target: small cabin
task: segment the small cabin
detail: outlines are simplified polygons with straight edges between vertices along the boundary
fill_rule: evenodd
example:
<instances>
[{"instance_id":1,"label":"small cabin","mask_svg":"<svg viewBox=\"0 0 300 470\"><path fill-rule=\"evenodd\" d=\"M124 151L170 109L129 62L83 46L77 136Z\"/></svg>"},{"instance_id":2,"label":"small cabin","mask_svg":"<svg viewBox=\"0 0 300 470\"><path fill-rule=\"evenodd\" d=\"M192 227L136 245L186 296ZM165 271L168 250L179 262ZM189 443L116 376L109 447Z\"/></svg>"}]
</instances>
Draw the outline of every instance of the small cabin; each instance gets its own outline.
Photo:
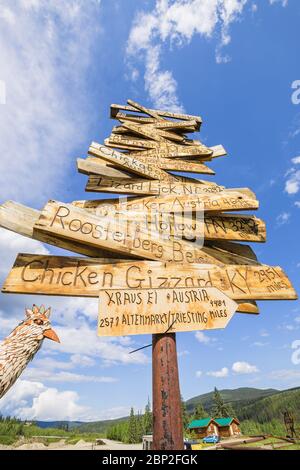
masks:
<instances>
[{"instance_id":1,"label":"small cabin","mask_svg":"<svg viewBox=\"0 0 300 470\"><path fill-rule=\"evenodd\" d=\"M214 419L210 417L198 420L194 420L188 425L188 429L194 432L196 438L201 439L209 435L214 434L218 435L220 438L224 438L242 434L241 433L240 428L240 424L237 418L230 417L226 418L216 418Z\"/></svg>"},{"instance_id":2,"label":"small cabin","mask_svg":"<svg viewBox=\"0 0 300 470\"><path fill-rule=\"evenodd\" d=\"M215 418L214 420L216 423L218 427L218 433L220 437L229 437L242 434L241 433L240 428L240 424L237 418L229 417L225 418Z\"/></svg>"},{"instance_id":3,"label":"small cabin","mask_svg":"<svg viewBox=\"0 0 300 470\"><path fill-rule=\"evenodd\" d=\"M219 434L218 432L218 428L216 422L211 418L206 418L198 420L193 420L188 426L189 430L194 432L196 439L200 439L212 434Z\"/></svg>"}]
</instances>

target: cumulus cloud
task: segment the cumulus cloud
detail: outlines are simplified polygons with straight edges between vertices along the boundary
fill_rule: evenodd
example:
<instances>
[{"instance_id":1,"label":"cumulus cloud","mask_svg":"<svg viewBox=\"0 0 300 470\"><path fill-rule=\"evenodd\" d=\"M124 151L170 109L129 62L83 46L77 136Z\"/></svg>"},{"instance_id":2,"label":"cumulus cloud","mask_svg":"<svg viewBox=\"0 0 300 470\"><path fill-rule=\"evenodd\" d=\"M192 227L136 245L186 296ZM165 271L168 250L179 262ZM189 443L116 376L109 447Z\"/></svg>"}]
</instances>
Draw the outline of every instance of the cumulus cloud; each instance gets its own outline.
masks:
<instances>
[{"instance_id":1,"label":"cumulus cloud","mask_svg":"<svg viewBox=\"0 0 300 470\"><path fill-rule=\"evenodd\" d=\"M107 409L97 409L82 405L78 393L72 390L65 390L61 391L54 387L47 387L40 381L19 380L12 388L1 400L1 414L6 415L15 416L24 420L41 420L50 421L52 420L89 421L118 418L129 415L129 407L125 406L120 406Z\"/></svg>"},{"instance_id":2,"label":"cumulus cloud","mask_svg":"<svg viewBox=\"0 0 300 470\"><path fill-rule=\"evenodd\" d=\"M216 30L220 29L218 44L216 51L216 62L228 62L228 57L222 55L222 47L227 45L230 41L229 29L231 24L240 17L247 0L164 0L157 0L154 8L151 12L140 11L134 19L127 45L127 57L132 61L139 57L145 64L145 70L144 77L146 90L155 106L162 108L167 107L175 111L183 111L177 96L177 83L171 71L161 69L161 57L164 44L168 43L172 47L179 47L189 43L195 34L209 39Z\"/></svg>"},{"instance_id":3,"label":"cumulus cloud","mask_svg":"<svg viewBox=\"0 0 300 470\"><path fill-rule=\"evenodd\" d=\"M177 47L182 47L190 43L194 36L198 35L205 39L216 38L215 58L217 63L227 63L231 59L223 50L231 42L230 28L233 23L241 19L246 6L249 2L253 12L257 10L257 5L249 0L156 0L154 8L149 11L140 10L135 17L129 35L126 51L127 60L132 69L131 77L134 82L139 75L136 64L140 61L144 67L144 83L150 99L156 107L170 109L174 111L182 111L183 109L177 94L177 82L170 70L164 70L161 64L162 56L166 46L173 50ZM284 7L288 0L279 0ZM277 0L270 0L270 4L275 3Z\"/></svg>"},{"instance_id":4,"label":"cumulus cloud","mask_svg":"<svg viewBox=\"0 0 300 470\"><path fill-rule=\"evenodd\" d=\"M287 212L281 212L276 218L276 222L278 226L281 226L289 222L291 214Z\"/></svg>"},{"instance_id":5,"label":"cumulus cloud","mask_svg":"<svg viewBox=\"0 0 300 470\"><path fill-rule=\"evenodd\" d=\"M224 378L228 376L229 374L229 369L226 367L224 367L217 371L211 371L207 372L207 375L210 376L217 378Z\"/></svg>"},{"instance_id":6,"label":"cumulus cloud","mask_svg":"<svg viewBox=\"0 0 300 470\"><path fill-rule=\"evenodd\" d=\"M255 373L259 371L257 367L254 365L252 365L247 362L242 361L238 361L232 364L232 371L236 374L251 374Z\"/></svg>"},{"instance_id":7,"label":"cumulus cloud","mask_svg":"<svg viewBox=\"0 0 300 470\"><path fill-rule=\"evenodd\" d=\"M195 372L197 373L195 374L197 378L203 377L201 376L203 375L202 371L199 370Z\"/></svg>"},{"instance_id":8,"label":"cumulus cloud","mask_svg":"<svg viewBox=\"0 0 300 470\"><path fill-rule=\"evenodd\" d=\"M86 100L85 78L90 58L90 50L100 29L96 14L100 4L100 0L69 0L65 3L58 0L14 0L2 0L0 10L0 60L1 80L6 83L6 104L1 106L0 123L1 132L0 149L1 156L0 169L0 194L2 199L10 198L38 204L50 195L52 190L60 185L66 169L71 162L68 157L82 141L89 122L89 112Z\"/></svg>"},{"instance_id":9,"label":"cumulus cloud","mask_svg":"<svg viewBox=\"0 0 300 470\"><path fill-rule=\"evenodd\" d=\"M212 342L212 338L206 335L201 331L197 331L195 334L195 338L198 339L196 340L203 344L208 344Z\"/></svg>"},{"instance_id":10,"label":"cumulus cloud","mask_svg":"<svg viewBox=\"0 0 300 470\"><path fill-rule=\"evenodd\" d=\"M289 194L289 195L293 195L298 193L300 188L300 171L297 167L293 166L286 171L285 192ZM294 165L299 165L300 163L300 156L296 156L298 157L294 157L291 161Z\"/></svg>"},{"instance_id":11,"label":"cumulus cloud","mask_svg":"<svg viewBox=\"0 0 300 470\"><path fill-rule=\"evenodd\" d=\"M25 380L19 380L5 396L1 399L1 412L6 415L13 415L25 420L71 420L84 419L89 411L87 407L78 404L79 398L77 393L73 391L59 391L55 388L47 388L40 382L33 382Z\"/></svg>"}]
</instances>

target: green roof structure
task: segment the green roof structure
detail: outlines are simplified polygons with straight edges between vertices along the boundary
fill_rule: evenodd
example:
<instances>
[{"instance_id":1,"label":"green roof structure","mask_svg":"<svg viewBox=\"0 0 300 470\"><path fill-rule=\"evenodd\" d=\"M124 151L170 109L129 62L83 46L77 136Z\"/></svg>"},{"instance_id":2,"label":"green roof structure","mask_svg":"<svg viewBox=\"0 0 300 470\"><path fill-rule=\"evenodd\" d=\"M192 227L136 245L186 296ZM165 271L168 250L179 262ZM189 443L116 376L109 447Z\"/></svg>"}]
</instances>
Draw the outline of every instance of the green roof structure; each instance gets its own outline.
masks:
<instances>
[{"instance_id":1,"label":"green roof structure","mask_svg":"<svg viewBox=\"0 0 300 470\"><path fill-rule=\"evenodd\" d=\"M218 425L218 426L222 427L226 427L231 425L232 421L235 420L239 423L239 421L235 418L231 417L228 417L224 418L215 418L214 420Z\"/></svg>"},{"instance_id":2,"label":"green roof structure","mask_svg":"<svg viewBox=\"0 0 300 470\"><path fill-rule=\"evenodd\" d=\"M212 420L212 418L205 418L203 419L197 420L193 420L188 426L189 429L198 428L206 428Z\"/></svg>"},{"instance_id":3,"label":"green roof structure","mask_svg":"<svg viewBox=\"0 0 300 470\"><path fill-rule=\"evenodd\" d=\"M239 422L236 418L232 417L220 418L215 418L215 419L209 417L207 418L197 420L193 420L188 426L189 429L202 428L207 428L211 421L215 423L220 427L227 427L231 425L232 421L236 420L235 421L239 424Z\"/></svg>"}]
</instances>

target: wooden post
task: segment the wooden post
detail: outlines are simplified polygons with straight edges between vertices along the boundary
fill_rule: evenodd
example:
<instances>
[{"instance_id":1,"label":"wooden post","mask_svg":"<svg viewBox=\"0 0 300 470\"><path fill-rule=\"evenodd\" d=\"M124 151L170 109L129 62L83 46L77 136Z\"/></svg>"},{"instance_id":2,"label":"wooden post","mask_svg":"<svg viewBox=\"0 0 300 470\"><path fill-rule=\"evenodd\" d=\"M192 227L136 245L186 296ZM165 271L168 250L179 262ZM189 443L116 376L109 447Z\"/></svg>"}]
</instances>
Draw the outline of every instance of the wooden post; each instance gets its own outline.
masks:
<instances>
[{"instance_id":1,"label":"wooden post","mask_svg":"<svg viewBox=\"0 0 300 470\"><path fill-rule=\"evenodd\" d=\"M183 450L184 446L183 441L183 432L181 402L179 383L177 355L176 348L176 338L175 333L170 333L166 334L157 334L153 335L152 361L153 385L153 450Z\"/></svg>"}]
</instances>

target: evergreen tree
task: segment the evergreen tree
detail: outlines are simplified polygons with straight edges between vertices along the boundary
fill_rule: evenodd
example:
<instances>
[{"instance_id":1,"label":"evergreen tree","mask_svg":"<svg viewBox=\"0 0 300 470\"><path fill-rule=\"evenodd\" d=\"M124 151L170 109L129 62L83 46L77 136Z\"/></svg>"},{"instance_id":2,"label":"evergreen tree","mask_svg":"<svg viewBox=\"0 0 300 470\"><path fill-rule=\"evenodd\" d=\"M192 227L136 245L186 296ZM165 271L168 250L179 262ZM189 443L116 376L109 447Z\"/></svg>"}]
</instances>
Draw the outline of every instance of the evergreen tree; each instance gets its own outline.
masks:
<instances>
[{"instance_id":1,"label":"evergreen tree","mask_svg":"<svg viewBox=\"0 0 300 470\"><path fill-rule=\"evenodd\" d=\"M143 433L144 435L144 422L142 414L139 412L136 418L136 441L137 443L142 441Z\"/></svg>"},{"instance_id":2,"label":"evergreen tree","mask_svg":"<svg viewBox=\"0 0 300 470\"><path fill-rule=\"evenodd\" d=\"M200 403L196 405L193 416L193 419L196 420L202 419L208 417L208 414L203 407L204 406Z\"/></svg>"},{"instance_id":3,"label":"evergreen tree","mask_svg":"<svg viewBox=\"0 0 300 470\"><path fill-rule=\"evenodd\" d=\"M131 443L136 443L137 441L137 422L133 407L132 406L130 413L128 429L128 442Z\"/></svg>"},{"instance_id":4,"label":"evergreen tree","mask_svg":"<svg viewBox=\"0 0 300 470\"><path fill-rule=\"evenodd\" d=\"M181 405L182 419L184 431L187 428L190 421L190 416L188 415L186 405L182 397L181 398Z\"/></svg>"},{"instance_id":5,"label":"evergreen tree","mask_svg":"<svg viewBox=\"0 0 300 470\"><path fill-rule=\"evenodd\" d=\"M231 405L229 404L225 404L225 403L220 393L217 389L216 387L214 388L213 403L214 403L212 411L213 417L214 418L230 417L234 417L235 414L233 409Z\"/></svg>"},{"instance_id":6,"label":"evergreen tree","mask_svg":"<svg viewBox=\"0 0 300 470\"><path fill-rule=\"evenodd\" d=\"M143 419L143 428L144 434L150 434L152 433L153 423L153 419L149 397L148 398L148 402L145 408L145 411Z\"/></svg>"}]
</instances>

